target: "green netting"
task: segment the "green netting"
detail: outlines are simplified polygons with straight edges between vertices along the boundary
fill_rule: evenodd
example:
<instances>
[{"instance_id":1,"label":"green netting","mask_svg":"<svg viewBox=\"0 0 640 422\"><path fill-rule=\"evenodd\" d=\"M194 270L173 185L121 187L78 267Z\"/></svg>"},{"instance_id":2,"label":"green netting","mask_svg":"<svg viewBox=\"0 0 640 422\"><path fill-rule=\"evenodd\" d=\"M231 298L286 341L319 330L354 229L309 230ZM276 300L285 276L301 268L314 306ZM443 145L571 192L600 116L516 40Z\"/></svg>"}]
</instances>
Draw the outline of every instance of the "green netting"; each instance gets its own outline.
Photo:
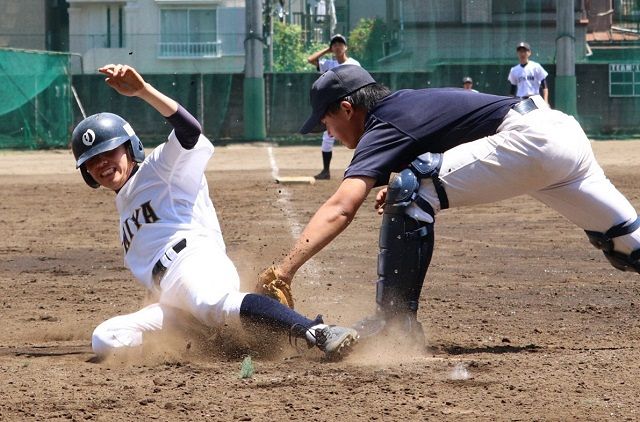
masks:
<instances>
[{"instance_id":1,"label":"green netting","mask_svg":"<svg viewBox=\"0 0 640 422\"><path fill-rule=\"evenodd\" d=\"M164 93L177 101L194 115L201 123L206 135L213 139L242 137L242 125L242 74L220 74L144 74L145 80ZM146 146L153 146L165 141L171 129L166 120L157 111L145 104L141 100L120 95L106 84L102 75L73 75L73 85L87 115L108 111L120 115L128 121ZM84 118L78 107L73 107L75 125Z\"/></svg>"},{"instance_id":2,"label":"green netting","mask_svg":"<svg viewBox=\"0 0 640 422\"><path fill-rule=\"evenodd\" d=\"M349 57L355 58L382 83L393 89L409 88L462 87L463 78L472 77L475 90L490 94L511 95L511 85L508 81L509 70L519 63L515 45L524 40L532 46L530 60L540 63L548 73L547 82L550 105L575 116L591 136L606 138L636 136L640 133L637 111L640 106L640 0L583 1L531 0L390 0L382 1L348 0L325 0L335 6L335 16L318 16L318 8L306 7L319 2L301 0L282 3L285 14L265 16L267 21L283 16L282 23L273 25L272 44L267 45L273 66L268 66L269 60L265 60L265 69L273 74L267 86L268 136L282 136L294 127L289 121L302 121L309 108L305 98L296 98L297 92L306 97L313 78L283 72L313 73L317 78L317 71L306 63L308 53L328 45L331 34L338 32L347 36ZM294 42L293 36L301 38L302 42Z\"/></svg>"},{"instance_id":3,"label":"green netting","mask_svg":"<svg viewBox=\"0 0 640 422\"><path fill-rule=\"evenodd\" d=\"M63 147L68 144L69 133L72 123L70 74L69 69L69 55L65 54L11 49L0 49L0 148L33 149Z\"/></svg>"}]
</instances>

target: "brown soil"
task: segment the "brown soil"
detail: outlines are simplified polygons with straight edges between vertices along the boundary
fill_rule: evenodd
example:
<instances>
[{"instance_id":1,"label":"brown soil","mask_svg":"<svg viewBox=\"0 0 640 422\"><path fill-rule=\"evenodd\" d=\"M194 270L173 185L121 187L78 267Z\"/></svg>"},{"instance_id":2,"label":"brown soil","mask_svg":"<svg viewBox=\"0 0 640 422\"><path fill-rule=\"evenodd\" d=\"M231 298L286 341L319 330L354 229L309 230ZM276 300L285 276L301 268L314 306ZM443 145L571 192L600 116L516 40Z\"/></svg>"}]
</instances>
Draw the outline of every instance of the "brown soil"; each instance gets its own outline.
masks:
<instances>
[{"instance_id":1,"label":"brown soil","mask_svg":"<svg viewBox=\"0 0 640 422\"><path fill-rule=\"evenodd\" d=\"M492 205L445 211L438 217L436 249L423 292L419 318L425 326L428 347L406 353L389 341L363 346L341 363L322 362L316 352L299 356L286 343L278 357L254 356L255 375L246 379L239 378L242 356L221 353L220 339L184 338L156 350L148 359L93 364L90 343L91 330L104 319L140 308L145 300L145 293L123 267L112 192L88 189L74 169L70 152L0 152L0 252L1 314L0 349L0 420L180 420L263 421L286 420L640 420L640 287L638 274L615 271L598 250L590 246L583 232L546 207L525 196ZM280 258L317 207L335 190L351 151L336 147L332 180L311 185L282 185L273 183L268 144L219 147L207 173L229 252L248 288L260 270ZM373 311L379 217L372 211L373 194L349 229L299 271L293 288L299 310L310 317L320 313L331 323L350 324ZM638 209L640 202L640 142L596 142L593 148L610 178ZM319 147L273 147L272 153L281 175L313 175L321 163Z\"/></svg>"}]
</instances>

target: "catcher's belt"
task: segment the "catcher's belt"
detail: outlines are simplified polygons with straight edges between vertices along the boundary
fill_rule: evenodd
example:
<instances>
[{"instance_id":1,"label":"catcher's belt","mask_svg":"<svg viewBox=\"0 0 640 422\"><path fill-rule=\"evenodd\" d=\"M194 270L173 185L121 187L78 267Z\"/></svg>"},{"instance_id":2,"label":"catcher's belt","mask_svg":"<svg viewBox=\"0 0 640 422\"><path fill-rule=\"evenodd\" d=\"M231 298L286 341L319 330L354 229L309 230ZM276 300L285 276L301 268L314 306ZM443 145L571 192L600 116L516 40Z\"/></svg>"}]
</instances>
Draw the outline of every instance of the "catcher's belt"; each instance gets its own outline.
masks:
<instances>
[{"instance_id":1,"label":"catcher's belt","mask_svg":"<svg viewBox=\"0 0 640 422\"><path fill-rule=\"evenodd\" d=\"M538 109L538 108L533 99L528 97L525 99L511 106L511 109L523 115L528 113L531 111Z\"/></svg>"}]
</instances>

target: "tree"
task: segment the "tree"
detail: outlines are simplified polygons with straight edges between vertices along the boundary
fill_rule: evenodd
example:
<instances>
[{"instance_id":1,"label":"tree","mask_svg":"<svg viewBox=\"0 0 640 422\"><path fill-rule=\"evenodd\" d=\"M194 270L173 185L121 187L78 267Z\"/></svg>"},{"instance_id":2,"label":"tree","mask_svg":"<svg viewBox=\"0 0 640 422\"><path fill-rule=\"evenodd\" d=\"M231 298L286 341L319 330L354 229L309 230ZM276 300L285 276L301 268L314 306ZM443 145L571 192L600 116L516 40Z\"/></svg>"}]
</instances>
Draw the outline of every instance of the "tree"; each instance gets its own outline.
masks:
<instances>
[{"instance_id":1,"label":"tree","mask_svg":"<svg viewBox=\"0 0 640 422\"><path fill-rule=\"evenodd\" d=\"M307 57L314 52L323 48L323 44L312 43L305 47L303 40L301 26L293 24L289 25L279 21L274 22L273 47L273 72L295 72L316 71L307 61Z\"/></svg>"},{"instance_id":2,"label":"tree","mask_svg":"<svg viewBox=\"0 0 640 422\"><path fill-rule=\"evenodd\" d=\"M351 32L349 38L349 54L360 62L363 67L371 69L375 67L376 61L384 56L384 43L388 41L389 37L388 31L385 22L379 18L362 18Z\"/></svg>"},{"instance_id":3,"label":"tree","mask_svg":"<svg viewBox=\"0 0 640 422\"><path fill-rule=\"evenodd\" d=\"M304 57L301 26L297 25L287 25L279 21L275 21L273 29L273 72L296 72L303 71L306 63L306 57Z\"/></svg>"}]
</instances>

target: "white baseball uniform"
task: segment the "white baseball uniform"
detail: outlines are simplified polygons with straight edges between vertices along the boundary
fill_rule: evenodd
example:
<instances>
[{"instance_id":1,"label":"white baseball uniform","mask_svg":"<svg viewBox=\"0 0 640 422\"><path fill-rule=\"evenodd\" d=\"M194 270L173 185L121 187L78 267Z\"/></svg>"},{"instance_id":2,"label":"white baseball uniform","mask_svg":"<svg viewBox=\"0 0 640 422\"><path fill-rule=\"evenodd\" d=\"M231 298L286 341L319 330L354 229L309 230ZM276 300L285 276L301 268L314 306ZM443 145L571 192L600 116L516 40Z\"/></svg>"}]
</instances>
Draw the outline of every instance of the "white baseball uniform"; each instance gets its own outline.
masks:
<instances>
[{"instance_id":1,"label":"white baseball uniform","mask_svg":"<svg viewBox=\"0 0 640 422\"><path fill-rule=\"evenodd\" d=\"M356 60L350 57L345 60L345 63L340 63L334 58L323 58L318 61L318 68L321 73L323 73L332 68L345 64L355 65L360 66L360 63ZM321 151L324 152L331 152L335 142L335 138L330 135L325 130L323 133Z\"/></svg>"},{"instance_id":2,"label":"white baseball uniform","mask_svg":"<svg viewBox=\"0 0 640 422\"><path fill-rule=\"evenodd\" d=\"M521 97L528 97L539 94L540 87L543 80L548 76L548 72L537 62L529 60L525 66L519 64L511 68L509 73L508 80L511 84L517 86L516 96Z\"/></svg>"},{"instance_id":3,"label":"white baseball uniform","mask_svg":"<svg viewBox=\"0 0 640 422\"><path fill-rule=\"evenodd\" d=\"M167 142L159 146L146 158L137 171L116 195L116 204L120 217L120 234L125 256L125 263L139 282L158 296L158 302L132 314L117 316L102 323L94 331L92 341L94 352L101 356L116 348L141 346L145 332L162 330L168 319L179 317L183 311L209 326L240 325L239 309L245 293L239 293L239 278L235 267L227 255L215 209L209 197L209 192L204 173L208 161L215 150L208 139L201 134L193 150L183 149L172 130ZM153 277L154 267L164 268L161 279ZM175 247L185 241L187 245L182 249Z\"/></svg>"},{"instance_id":4,"label":"white baseball uniform","mask_svg":"<svg viewBox=\"0 0 640 422\"><path fill-rule=\"evenodd\" d=\"M523 115L513 110L509 111L494 135L460 145L444 152L439 176L445 189L450 208L490 203L524 194L528 194L554 209L582 229L604 233L612 227L623 222L633 221L638 217L634 207L611 183L594 157L589 140L576 120L560 111L552 110L540 96L531 97L538 109ZM631 233L613 239L615 250L627 254L640 248L640 228ZM440 202L432 179L423 179L419 192L432 206L436 214L440 211ZM414 203L407 210L407 214L421 221L432 222L433 218Z\"/></svg>"}]
</instances>

